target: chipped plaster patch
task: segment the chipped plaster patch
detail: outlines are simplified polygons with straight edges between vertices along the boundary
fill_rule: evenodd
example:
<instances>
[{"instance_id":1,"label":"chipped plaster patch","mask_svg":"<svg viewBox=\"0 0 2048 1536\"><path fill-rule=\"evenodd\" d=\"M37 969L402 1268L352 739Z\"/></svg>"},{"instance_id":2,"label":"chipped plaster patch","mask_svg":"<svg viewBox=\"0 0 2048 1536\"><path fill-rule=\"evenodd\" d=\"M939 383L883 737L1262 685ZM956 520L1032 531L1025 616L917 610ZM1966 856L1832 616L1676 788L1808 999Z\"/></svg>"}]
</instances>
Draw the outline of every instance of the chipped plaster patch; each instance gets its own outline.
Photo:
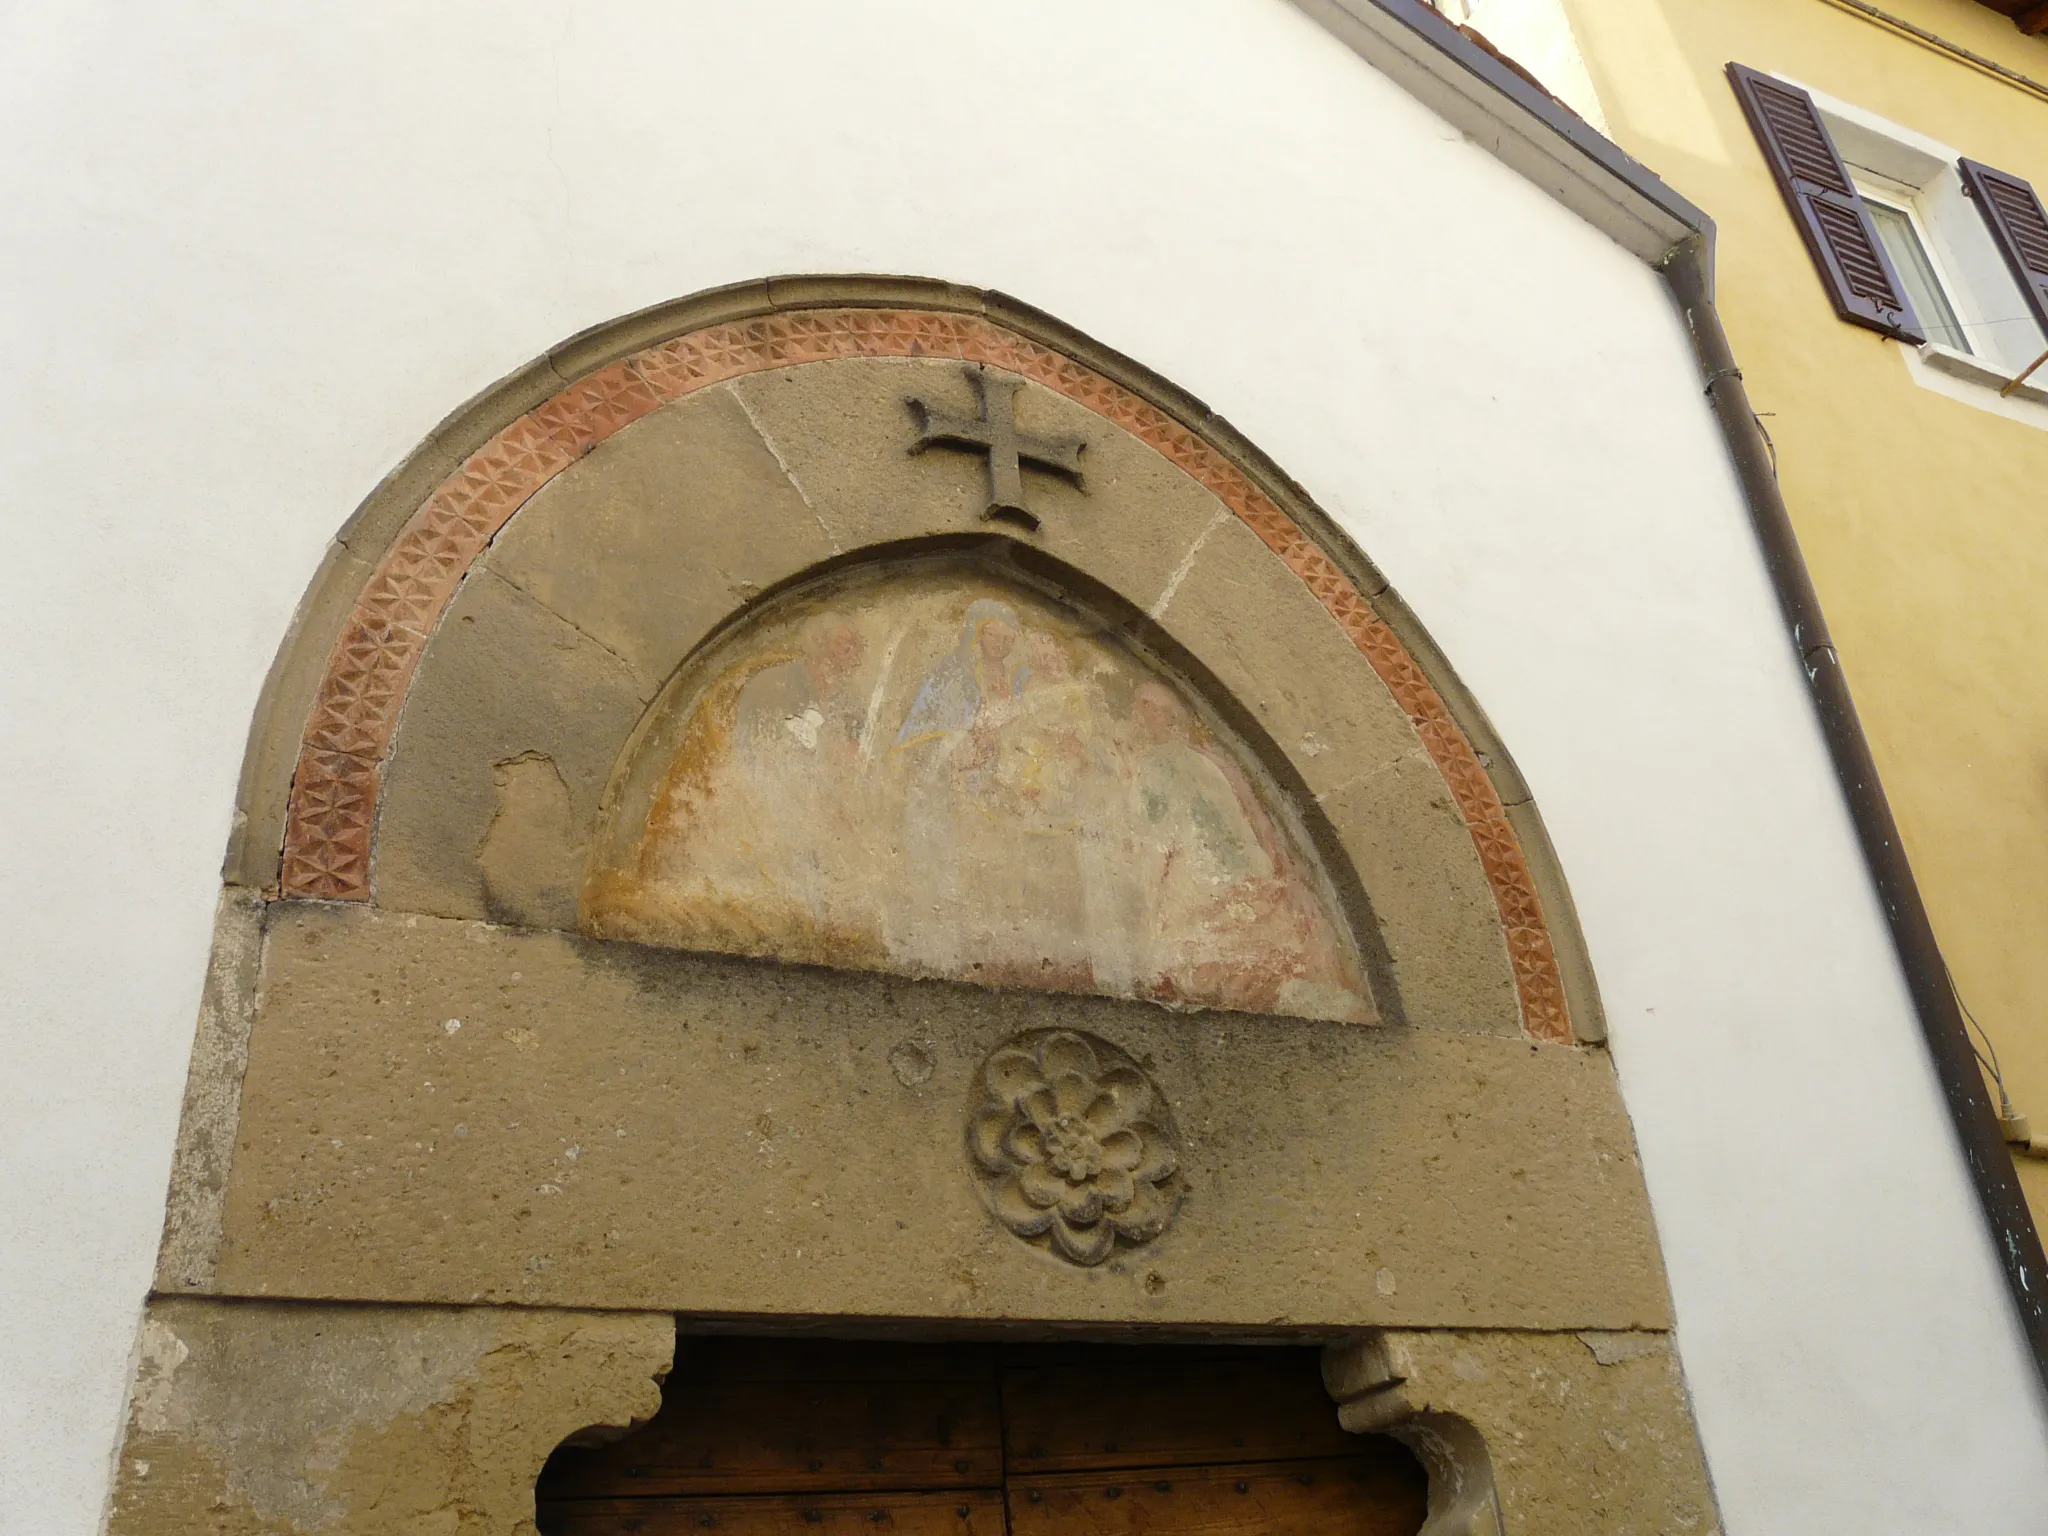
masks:
<instances>
[{"instance_id":1,"label":"chipped plaster patch","mask_svg":"<svg viewBox=\"0 0 2048 1536\"><path fill-rule=\"evenodd\" d=\"M145 1432L171 1432L176 1372L191 1353L188 1347L167 1322L149 1316L143 1323L133 1413L136 1425Z\"/></svg>"},{"instance_id":2,"label":"chipped plaster patch","mask_svg":"<svg viewBox=\"0 0 2048 1536\"><path fill-rule=\"evenodd\" d=\"M1613 1366L1661 1353L1666 1347L1663 1335L1622 1332L1582 1332L1577 1335L1601 1366Z\"/></svg>"}]
</instances>

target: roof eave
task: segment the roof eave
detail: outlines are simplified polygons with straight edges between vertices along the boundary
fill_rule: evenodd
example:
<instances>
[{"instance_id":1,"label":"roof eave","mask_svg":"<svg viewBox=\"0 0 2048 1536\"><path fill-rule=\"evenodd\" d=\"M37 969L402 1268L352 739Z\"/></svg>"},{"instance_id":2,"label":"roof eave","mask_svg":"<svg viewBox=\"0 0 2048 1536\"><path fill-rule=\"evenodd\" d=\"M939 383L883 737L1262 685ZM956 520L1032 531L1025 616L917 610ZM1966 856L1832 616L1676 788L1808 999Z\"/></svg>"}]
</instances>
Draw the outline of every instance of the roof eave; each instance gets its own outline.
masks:
<instances>
[{"instance_id":1,"label":"roof eave","mask_svg":"<svg viewBox=\"0 0 2048 1536\"><path fill-rule=\"evenodd\" d=\"M1297 7L1383 73L1506 164L1653 267L1662 265L1678 247L1696 237L1711 237L1711 219L1604 136L1467 37L1421 0L1293 0Z\"/></svg>"}]
</instances>

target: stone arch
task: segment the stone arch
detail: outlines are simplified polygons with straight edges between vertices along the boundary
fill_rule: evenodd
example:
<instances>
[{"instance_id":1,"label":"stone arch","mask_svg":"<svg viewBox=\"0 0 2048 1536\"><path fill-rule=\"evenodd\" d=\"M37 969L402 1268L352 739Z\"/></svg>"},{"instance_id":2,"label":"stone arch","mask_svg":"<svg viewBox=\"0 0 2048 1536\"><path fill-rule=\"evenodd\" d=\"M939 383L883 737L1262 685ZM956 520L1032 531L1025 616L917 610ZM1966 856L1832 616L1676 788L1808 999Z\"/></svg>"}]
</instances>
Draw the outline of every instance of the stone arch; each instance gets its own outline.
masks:
<instances>
[{"instance_id":1,"label":"stone arch","mask_svg":"<svg viewBox=\"0 0 2048 1536\"><path fill-rule=\"evenodd\" d=\"M1054 527L1016 541L1056 557L1141 607L1181 605L1161 618L1168 637L1208 665L1284 747L1288 764L1341 822L1346 784L1378 772L1377 801L1398 787L1417 798L1408 822L1454 828L1470 853L1395 851L1388 826L1356 828L1354 861L1379 912L1399 925L1403 894L1457 906L1441 875L1461 861L1484 889L1484 920L1421 922L1406 940L1389 935L1403 1001L1453 1028L1513 1029L1546 1043L1602 1037L1597 996L1535 808L1480 713L1381 577L1290 484L1222 422L1154 376L1023 307L956 287L908 281L807 279L715 294L636 317L576 339L446 427L370 501L344 534L261 713L244 780L244 822L229 867L242 880L293 898L381 901L396 778L405 774L400 725L427 712L411 695L432 647L451 647L447 625L486 622L460 609L472 570L507 571L527 595L562 580L544 556L510 550L539 519L521 509L574 499L592 464L695 400L703 417L732 412L731 390L747 388L763 399L805 366L963 363L1023 379L1070 421L1096 420L1118 444L1142 450L1160 526ZM1386 727L1399 748L1365 765L1345 745L1321 740L1299 701L1275 696L1276 657L1247 657L1225 610L1189 617L1196 593L1173 581L1179 560L1207 554L1205 569L1230 560L1244 601L1321 610L1321 631L1370 667L1349 700L1388 705ZM690 593L666 626L642 616L630 666L669 668L735 606L802 573L787 561ZM850 497L837 528L814 527L788 549L826 564L880 542L989 529L961 502L898 516ZM767 489L793 527L816 518L797 479L758 458L710 467ZM1511 1014L1433 996L1417 975L1437 966L1451 996L1488 972L1504 975ZM509 755L491 769L542 802L562 799L537 760ZM683 518L663 531L716 545L752 523ZM556 527L554 553L574 539Z\"/></svg>"},{"instance_id":2,"label":"stone arch","mask_svg":"<svg viewBox=\"0 0 2048 1536\"><path fill-rule=\"evenodd\" d=\"M1011 1331L1338 1342L1327 1375L1348 1427L1407 1435L1432 1467L1432 1532L1623 1520L1661 1528L1710 1506L1669 1343L1670 1311L1647 1202L1568 901L1525 787L1441 656L1362 555L1229 426L1152 374L999 296L911 280L800 279L705 295L580 336L451 418L345 527L288 640L255 721L176 1159L144 1361L115 1527L167 1531L242 1497L247 1461L297 1466L296 1435L377 1444L405 1427L360 1393L288 1403L290 1431L252 1440L220 1411L242 1370L284 1372L303 1332L372 1374L380 1338L445 1337L446 1380L402 1407L497 1435L494 1403L530 1398L544 1408L497 1440L475 1490L441 1475L458 1454L422 1453L421 1500L518 1505L550 1435L642 1416L670 1318L838 1321L910 1339ZM597 937L582 896L620 808L695 668L814 590L944 567L1066 602L1195 701L1291 806L1358 947L1380 1028L1297 1009L1173 1011L1111 987L1054 992L755 959ZM1027 479L1028 516L994 519L980 457L910 453L924 411L966 415L1011 388L1020 431L1086 442L1081 475ZM1043 1102L1095 1138L1047 1194ZM1653 1422L1657 1452L1616 1505L1613 1427ZM384 1529L366 1504L332 1528Z\"/></svg>"},{"instance_id":3,"label":"stone arch","mask_svg":"<svg viewBox=\"0 0 2048 1536\"><path fill-rule=\"evenodd\" d=\"M1477 1325L1509 1316L1628 1328L1666 1309L1627 1128L1604 1053L1544 1050L1597 1032L1597 1004L1535 813L1483 718L1372 567L1251 446L1162 380L1007 300L909 280L817 280L712 294L591 332L451 420L347 527L278 665L257 722L177 1164L161 1271L170 1291L716 1310L744 1293L674 1284L595 1259L624 1229L525 1198L560 1191L544 1146L457 1176L471 1124L442 1114L451 1042L480 1009L498 1022L461 1038L473 1092L609 1095L607 1080L685 1071L663 1040L676 1008L748 1038L742 1060L773 1056L748 1021L867 1010L876 1018L837 1044L848 1072L881 1060L929 1115L928 1082L985 1093L990 1029L1071 1035L1108 1084L1124 1069L1198 1075L1151 1091L1170 1104L1243 1049L1237 1025L1186 1029L1139 1002L960 998L921 982L814 977L608 943L580 906L607 805L672 680L787 595L859 570L946 558L1056 591L1185 682L1293 802L1357 947L1373 1016L1408 1030L1264 1029L1269 1122L1308 1115L1324 1172L1358 1200L1393 1201L1402 1184L1456 1165L1561 1261L1534 1311L1515 1302L1512 1256L1487 1243L1488 1284L1435 1275L1436 1299L1332 1308L1329 1325ZM965 419L997 393L1024 433L1086 445L1086 470L1029 480L1030 514L990 521L991 470L978 455L913 452L933 413ZM441 1222L474 1223L488 1199L553 1232L520 1265L395 1236L417 1220L391 1190L447 1180ZM1307 1276L1281 1267L1254 1284L1220 1263L1190 1313L1221 1322L1290 1311ZM1325 1262L1370 1261L1390 1297L1413 1254L1440 1254L1448 1230L1417 1231L1415 1249L1375 1244L1362 1224ZM549 976L549 1002L531 1006L473 972L487 949L511 978ZM1243 1262L1257 1178L1210 1235ZM392 1006L444 1010L445 1035L384 1034ZM669 1204L713 1220L724 1194L681 1172ZM974 1150L985 1196L1008 1198L1008 1144ZM625 1055L606 1058L554 1026L598 1017ZM957 1189L946 1198L945 1243L981 1242ZM953 1157L926 1133L887 1155L895 1167ZM409 1123L440 1168L410 1167L387 1127ZM328 1164L376 1141L381 1167L342 1176ZM1061 1249L1118 1266L1094 1232ZM1497 1072L1484 1040L1537 1053ZM716 1128L771 1141L783 1122L763 1111L754 1130ZM326 1250L303 1240L316 1228L353 1234ZM852 1310L908 1305L884 1287ZM1252 1007L1325 1014L1269 994ZM589 1150L565 1121L562 1157Z\"/></svg>"}]
</instances>

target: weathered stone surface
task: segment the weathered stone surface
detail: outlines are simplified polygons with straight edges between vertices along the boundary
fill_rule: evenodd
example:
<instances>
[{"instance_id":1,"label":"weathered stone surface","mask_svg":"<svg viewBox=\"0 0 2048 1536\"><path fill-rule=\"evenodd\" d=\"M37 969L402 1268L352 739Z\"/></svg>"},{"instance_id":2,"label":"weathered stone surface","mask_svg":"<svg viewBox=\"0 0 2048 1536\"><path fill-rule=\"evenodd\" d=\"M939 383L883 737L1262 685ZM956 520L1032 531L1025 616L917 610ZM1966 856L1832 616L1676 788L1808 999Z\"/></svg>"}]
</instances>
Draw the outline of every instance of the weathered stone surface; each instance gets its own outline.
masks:
<instances>
[{"instance_id":1,"label":"weathered stone surface","mask_svg":"<svg viewBox=\"0 0 2048 1536\"><path fill-rule=\"evenodd\" d=\"M912 394L966 415L978 404L965 364L923 359L851 359L756 374L691 396L620 431L542 490L502 533L430 644L406 707L385 784L376 851L377 899L390 908L535 926L574 928L601 795L627 753L612 803L640 815L668 765L627 749L641 702L748 599L840 552L997 531L981 519L988 477L983 455L934 447L913 455ZM1021 430L1086 438L1084 490L1055 475L1026 472L1026 498L1045 520L1040 532L988 547L1043 550L1161 619L1168 639L1222 684L1224 708L1263 730L1287 761L1273 766L1327 800L1331 870L1390 1018L1511 1034L1520 1024L1496 903L1474 852L1402 713L1363 656L1299 579L1209 492L1141 441L1035 384L1015 396ZM663 698L642 727L658 739L690 699ZM606 845L638 829L624 811Z\"/></svg>"},{"instance_id":2,"label":"weathered stone surface","mask_svg":"<svg viewBox=\"0 0 2048 1536\"><path fill-rule=\"evenodd\" d=\"M1002 531L981 517L990 493L986 455L935 447L912 455L916 421L905 401L917 395L946 410L973 417L980 407L964 363L911 359L853 359L751 375L731 385L842 549L911 538ZM1142 442L1071 401L1037 385L1025 385L1014 398L1018 430L1041 437L1083 437L1083 484L1078 487L1058 475L1024 469L1024 496L1042 526L1021 541L1090 575L1142 610L1154 606L1178 563L1219 516L1236 521L1217 498Z\"/></svg>"},{"instance_id":3,"label":"weathered stone surface","mask_svg":"<svg viewBox=\"0 0 2048 1536\"><path fill-rule=\"evenodd\" d=\"M379 900L394 908L535 926L574 927L579 877L613 760L647 701L637 677L618 656L526 595L485 571L468 578L421 663L385 779L376 853Z\"/></svg>"},{"instance_id":4,"label":"weathered stone surface","mask_svg":"<svg viewBox=\"0 0 2048 1536\"><path fill-rule=\"evenodd\" d=\"M1532 801L1525 800L1506 806L1504 811L1523 851L1569 1003L1572 1030L1577 1041L1595 1043L1607 1040L1605 1017L1598 984L1568 883L1539 811Z\"/></svg>"},{"instance_id":5,"label":"weathered stone surface","mask_svg":"<svg viewBox=\"0 0 2048 1536\"><path fill-rule=\"evenodd\" d=\"M602 1425L622 1429L653 1414L673 1352L674 1323L665 1315L524 1310L313 1306L182 1298L154 1301L147 1312L108 1529L115 1536L449 1536L472 1531L532 1536L534 1480L549 1453L566 1438Z\"/></svg>"},{"instance_id":6,"label":"weathered stone surface","mask_svg":"<svg viewBox=\"0 0 2048 1536\"><path fill-rule=\"evenodd\" d=\"M1469 832L1440 773L1420 747L1323 797L1320 806L1372 903L1407 1022L1427 1027L1510 1036L1521 1034L1519 1004L1496 896L1485 875Z\"/></svg>"},{"instance_id":7,"label":"weathered stone surface","mask_svg":"<svg viewBox=\"0 0 2048 1536\"><path fill-rule=\"evenodd\" d=\"M836 553L834 543L752 424L732 388L723 385L688 396L619 431L544 487L502 530L481 563L625 659L650 694L709 631L755 595Z\"/></svg>"},{"instance_id":8,"label":"weathered stone surface","mask_svg":"<svg viewBox=\"0 0 2048 1536\"><path fill-rule=\"evenodd\" d=\"M1665 1326L1668 1311L1649 1213L1611 1066L1602 1053L1420 1030L1302 1022L756 964L311 904L273 908L216 1286L240 1294L779 1314L1100 1320L1224 1326L1384 1324L1613 1329ZM1049 1024L1080 1028L1132 1055L1166 1094L1180 1130L1185 1196L1172 1228L1142 1250L1083 1271L1017 1242L993 1222L976 1193L965 1137L975 1071L995 1044ZM905 1039L917 1041L922 1077L891 1064Z\"/></svg>"},{"instance_id":9,"label":"weathered stone surface","mask_svg":"<svg viewBox=\"0 0 2048 1536\"><path fill-rule=\"evenodd\" d=\"M216 910L214 940L204 984L174 1158L156 1284L164 1291L204 1290L210 1283L221 1232L222 1210L239 1120L239 1096L253 1020L263 931L263 903L256 893L229 885L223 892Z\"/></svg>"},{"instance_id":10,"label":"weathered stone surface","mask_svg":"<svg viewBox=\"0 0 2048 1536\"><path fill-rule=\"evenodd\" d=\"M293 772L299 758L306 721L329 665L333 640L374 568L339 541L330 545L297 613L259 698L238 788L235 814L223 871L226 882L259 891L274 886L279 876L280 852Z\"/></svg>"},{"instance_id":11,"label":"weathered stone surface","mask_svg":"<svg viewBox=\"0 0 2048 1536\"><path fill-rule=\"evenodd\" d=\"M1447 1330L1381 1333L1328 1349L1324 1373L1347 1429L1395 1434L1416 1450L1432 1474L1428 1536L1506 1536L1554 1532L1593 1536L1716 1536L1718 1517L1671 1338L1662 1332L1535 1334Z\"/></svg>"},{"instance_id":12,"label":"weathered stone surface","mask_svg":"<svg viewBox=\"0 0 2048 1536\"><path fill-rule=\"evenodd\" d=\"M1288 567L1235 517L1211 530L1159 615L1166 629L1270 735L1315 795L1354 781L1414 751L1420 742L1413 728L1363 653Z\"/></svg>"}]
</instances>

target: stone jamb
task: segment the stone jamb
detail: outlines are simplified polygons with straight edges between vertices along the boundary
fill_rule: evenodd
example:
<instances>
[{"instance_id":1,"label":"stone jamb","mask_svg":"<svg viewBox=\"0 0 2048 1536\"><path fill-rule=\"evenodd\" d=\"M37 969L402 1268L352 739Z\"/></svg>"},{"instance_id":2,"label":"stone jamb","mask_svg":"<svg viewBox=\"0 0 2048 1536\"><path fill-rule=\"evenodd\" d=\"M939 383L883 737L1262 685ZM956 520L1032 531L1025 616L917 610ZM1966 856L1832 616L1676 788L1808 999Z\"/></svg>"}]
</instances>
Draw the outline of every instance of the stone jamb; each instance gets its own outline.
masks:
<instances>
[{"instance_id":1,"label":"stone jamb","mask_svg":"<svg viewBox=\"0 0 2048 1536\"><path fill-rule=\"evenodd\" d=\"M1669 1334L1640 1332L1525 1333L1505 1331L1370 1329L1324 1346L1323 1379L1346 1431L1387 1434L1410 1447L1429 1475L1427 1518L1418 1536L1497 1536L1550 1531L1686 1531L1712 1536L1719 1530L1716 1502Z\"/></svg>"},{"instance_id":2,"label":"stone jamb","mask_svg":"<svg viewBox=\"0 0 2048 1536\"><path fill-rule=\"evenodd\" d=\"M106 1527L111 1536L180 1536L203 1530L225 1536L455 1536L466 1531L535 1536L534 1484L549 1454L562 1442L595 1443L618 1437L654 1415L674 1354L675 1320L666 1314L490 1307L348 1306L177 1297L153 1299L143 1319L135 1375Z\"/></svg>"}]
</instances>

